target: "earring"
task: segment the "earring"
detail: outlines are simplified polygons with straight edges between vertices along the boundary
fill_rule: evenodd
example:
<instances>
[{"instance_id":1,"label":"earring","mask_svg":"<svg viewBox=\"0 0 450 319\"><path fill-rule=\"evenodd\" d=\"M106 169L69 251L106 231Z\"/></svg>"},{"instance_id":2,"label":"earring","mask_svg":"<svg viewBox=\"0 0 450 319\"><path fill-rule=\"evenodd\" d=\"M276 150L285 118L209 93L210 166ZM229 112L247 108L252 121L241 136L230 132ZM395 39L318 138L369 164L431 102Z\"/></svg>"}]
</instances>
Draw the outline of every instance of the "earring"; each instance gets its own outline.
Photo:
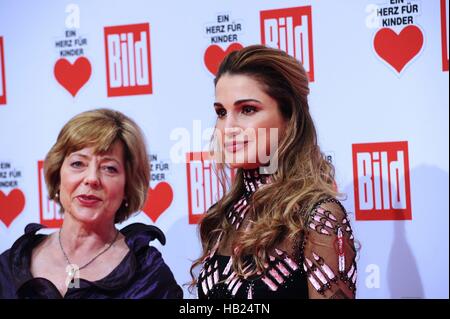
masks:
<instances>
[{"instance_id":1,"label":"earring","mask_svg":"<svg viewBox=\"0 0 450 319\"><path fill-rule=\"evenodd\" d=\"M57 200L59 197L59 192L56 192L54 196Z\"/></svg>"}]
</instances>

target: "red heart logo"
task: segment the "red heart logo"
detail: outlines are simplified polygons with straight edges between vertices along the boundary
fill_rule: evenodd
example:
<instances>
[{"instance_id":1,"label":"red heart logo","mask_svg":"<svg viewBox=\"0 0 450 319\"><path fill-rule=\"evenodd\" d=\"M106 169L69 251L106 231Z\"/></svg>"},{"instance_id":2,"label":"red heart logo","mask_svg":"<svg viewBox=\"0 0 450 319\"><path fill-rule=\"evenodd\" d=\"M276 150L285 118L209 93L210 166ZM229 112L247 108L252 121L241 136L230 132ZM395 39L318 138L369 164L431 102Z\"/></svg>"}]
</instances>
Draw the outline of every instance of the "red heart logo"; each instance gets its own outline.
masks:
<instances>
[{"instance_id":1,"label":"red heart logo","mask_svg":"<svg viewBox=\"0 0 450 319\"><path fill-rule=\"evenodd\" d=\"M7 196L0 190L0 219L8 228L13 220L21 213L24 208L25 204L25 197L21 190L17 189L13 189Z\"/></svg>"},{"instance_id":2,"label":"red heart logo","mask_svg":"<svg viewBox=\"0 0 450 319\"><path fill-rule=\"evenodd\" d=\"M396 34L392 29L386 28L380 29L376 34L374 40L374 48L378 55L390 65L399 73L402 71L406 64L414 58L420 51L423 45L423 41L424 41L422 32L416 25L411 25L402 29L401 34Z\"/></svg>"},{"instance_id":3,"label":"red heart logo","mask_svg":"<svg viewBox=\"0 0 450 319\"><path fill-rule=\"evenodd\" d=\"M144 206L143 211L151 218L154 223L170 205L173 199L173 192L171 186L166 182L161 182L156 185L155 189L149 188L146 202Z\"/></svg>"},{"instance_id":4,"label":"red heart logo","mask_svg":"<svg viewBox=\"0 0 450 319\"><path fill-rule=\"evenodd\" d=\"M243 48L242 44L237 43L233 43L224 51L221 47L217 45L213 45L209 46L205 52L204 57L204 61L207 68L215 76L222 61L230 52L239 50Z\"/></svg>"},{"instance_id":5,"label":"red heart logo","mask_svg":"<svg viewBox=\"0 0 450 319\"><path fill-rule=\"evenodd\" d=\"M71 64L68 60L64 59L60 59L55 63L54 70L54 74L58 82L74 97L81 88L89 79L91 75L91 65L88 59L84 57L78 57L74 64Z\"/></svg>"}]
</instances>

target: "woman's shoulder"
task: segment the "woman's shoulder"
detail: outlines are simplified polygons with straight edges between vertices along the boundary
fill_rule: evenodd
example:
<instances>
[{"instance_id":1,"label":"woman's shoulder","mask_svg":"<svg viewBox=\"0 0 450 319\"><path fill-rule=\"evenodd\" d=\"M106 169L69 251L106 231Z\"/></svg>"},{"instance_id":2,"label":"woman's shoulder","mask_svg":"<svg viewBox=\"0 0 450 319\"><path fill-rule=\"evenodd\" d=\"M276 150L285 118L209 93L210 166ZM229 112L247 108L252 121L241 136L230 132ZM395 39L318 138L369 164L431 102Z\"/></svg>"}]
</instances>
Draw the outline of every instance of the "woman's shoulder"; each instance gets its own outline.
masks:
<instances>
[{"instance_id":1,"label":"woman's shoulder","mask_svg":"<svg viewBox=\"0 0 450 319\"><path fill-rule=\"evenodd\" d=\"M330 213L334 213L335 217L340 217L340 219L345 218L347 214L346 210L341 201L334 197L327 197L316 202L313 206L312 213L315 213L319 211L325 211Z\"/></svg>"},{"instance_id":2,"label":"woman's shoulder","mask_svg":"<svg viewBox=\"0 0 450 319\"><path fill-rule=\"evenodd\" d=\"M30 223L25 227L24 232L12 245L12 246L0 255L0 279L1 285L0 294L0 298L15 298L16 288L24 281L30 278L30 275L28 267L30 263L33 248L38 244L42 238L47 235L35 234L41 229L46 227L36 223Z\"/></svg>"},{"instance_id":3,"label":"woman's shoulder","mask_svg":"<svg viewBox=\"0 0 450 319\"><path fill-rule=\"evenodd\" d=\"M163 245L165 245L166 241L165 235L157 226L140 223L134 223L125 227L120 230L121 234L125 237L125 242L129 249L138 260L138 264L143 267L152 267L159 263L162 259L160 251L155 247L151 245L151 241L158 240Z\"/></svg>"},{"instance_id":4,"label":"woman's shoulder","mask_svg":"<svg viewBox=\"0 0 450 319\"><path fill-rule=\"evenodd\" d=\"M341 220L347 217L347 212L341 201L334 197L328 196L312 202L304 203L298 203L293 207L294 211L298 213L303 222L306 223L310 222L318 214L324 214L331 217L331 219L336 218L336 220Z\"/></svg>"},{"instance_id":5,"label":"woman's shoulder","mask_svg":"<svg viewBox=\"0 0 450 319\"><path fill-rule=\"evenodd\" d=\"M11 268L9 263L10 255L10 249L4 251L0 256L0 299L6 299L15 298L15 290L14 277L11 272Z\"/></svg>"},{"instance_id":6,"label":"woman's shoulder","mask_svg":"<svg viewBox=\"0 0 450 319\"><path fill-rule=\"evenodd\" d=\"M133 277L136 280L135 285L142 285L146 289L145 295L152 296L158 298L182 298L182 291L176 282L172 272L165 262L161 253L157 248L150 245L150 242L156 239L163 245L167 242L164 233L156 226L139 223L134 223L122 228L121 233L125 236L125 240L132 253L129 262L126 266L128 275Z\"/></svg>"},{"instance_id":7,"label":"woman's shoulder","mask_svg":"<svg viewBox=\"0 0 450 319\"><path fill-rule=\"evenodd\" d=\"M8 255L12 252L22 251L25 248L30 248L32 249L34 247L30 247L30 242L34 241L37 237L41 237L46 235L37 235L36 233L40 230L44 228L46 228L46 226L36 223L30 223L25 227L24 232L19 238L15 240L10 249L6 250L1 256Z\"/></svg>"},{"instance_id":8,"label":"woman's shoulder","mask_svg":"<svg viewBox=\"0 0 450 319\"><path fill-rule=\"evenodd\" d=\"M147 247L151 241L157 239L164 246L166 242L165 234L157 227L153 225L148 225L141 223L133 223L121 229L120 231L125 237L125 239L129 247L134 250L138 250L143 247Z\"/></svg>"},{"instance_id":9,"label":"woman's shoulder","mask_svg":"<svg viewBox=\"0 0 450 319\"><path fill-rule=\"evenodd\" d=\"M309 213L305 228L315 231L313 234L323 235L332 237L339 234L339 232L343 232L348 233L350 239L353 239L352 230L350 224L350 219L344 206L338 199L331 197L317 202Z\"/></svg>"}]
</instances>

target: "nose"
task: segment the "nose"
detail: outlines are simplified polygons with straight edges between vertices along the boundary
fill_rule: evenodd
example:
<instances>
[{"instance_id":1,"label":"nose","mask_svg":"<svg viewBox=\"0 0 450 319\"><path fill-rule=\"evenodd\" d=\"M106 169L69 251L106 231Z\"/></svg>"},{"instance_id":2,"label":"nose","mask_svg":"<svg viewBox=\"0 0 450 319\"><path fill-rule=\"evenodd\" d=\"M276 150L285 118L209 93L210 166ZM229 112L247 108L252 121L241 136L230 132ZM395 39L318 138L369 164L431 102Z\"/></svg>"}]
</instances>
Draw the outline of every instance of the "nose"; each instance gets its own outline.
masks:
<instances>
[{"instance_id":1,"label":"nose","mask_svg":"<svg viewBox=\"0 0 450 319\"><path fill-rule=\"evenodd\" d=\"M86 175L84 179L85 186L86 185L88 185L92 187L93 188L98 188L100 185L99 171L96 166L92 165L89 165L88 169L86 171Z\"/></svg>"},{"instance_id":2,"label":"nose","mask_svg":"<svg viewBox=\"0 0 450 319\"><path fill-rule=\"evenodd\" d=\"M224 134L226 138L233 138L233 137L238 135L242 130L237 121L231 113L229 116L228 115L224 124Z\"/></svg>"}]
</instances>

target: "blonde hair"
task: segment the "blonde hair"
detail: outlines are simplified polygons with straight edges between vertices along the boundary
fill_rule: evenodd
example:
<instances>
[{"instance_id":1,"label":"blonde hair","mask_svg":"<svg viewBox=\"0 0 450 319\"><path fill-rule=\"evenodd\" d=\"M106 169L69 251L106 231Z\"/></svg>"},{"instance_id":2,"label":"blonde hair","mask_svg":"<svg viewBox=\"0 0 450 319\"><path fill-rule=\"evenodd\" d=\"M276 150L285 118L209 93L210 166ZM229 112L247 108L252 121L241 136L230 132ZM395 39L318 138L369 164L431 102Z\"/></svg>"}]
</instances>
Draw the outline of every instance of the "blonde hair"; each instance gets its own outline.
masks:
<instances>
[{"instance_id":1,"label":"blonde hair","mask_svg":"<svg viewBox=\"0 0 450 319\"><path fill-rule=\"evenodd\" d=\"M59 192L60 184L60 170L65 158L72 153L87 147L93 147L96 154L100 154L109 150L115 142L122 142L124 149L124 159L126 179L125 190L125 197L128 205L122 204L116 213L115 223L120 223L127 219L132 213L141 210L145 203L150 179L150 166L144 137L142 131L132 119L117 111L106 109L97 109L84 112L75 116L66 123L60 132L55 143L46 156L44 163L44 175L50 199L54 200L60 204L59 197L55 195Z\"/></svg>"},{"instance_id":2,"label":"blonde hair","mask_svg":"<svg viewBox=\"0 0 450 319\"><path fill-rule=\"evenodd\" d=\"M258 81L265 93L276 100L280 111L286 123L286 128L279 141L278 156L278 168L271 178L271 183L257 190L253 195L251 203L252 223L248 230L238 232L232 245L233 257L233 267L239 276L247 276L264 269L263 265L268 259L268 253L286 238L292 240L304 230L308 214L316 203L323 199L337 196L334 185L334 168L324 157L318 145L316 132L308 104L309 85L307 75L299 61L280 50L258 45L253 45L231 53L222 61L214 82L216 86L220 78L225 75L246 75ZM195 260L191 268L191 289L196 283L194 268L199 265L213 248L222 232L221 243L225 242L232 227L225 214L242 195L244 190L242 169L238 169L235 180L230 189L215 205L211 207L199 225L199 229L203 250L201 257ZM244 257L248 255L252 256L256 269L244 271ZM218 164L218 176L223 180L225 165Z\"/></svg>"}]
</instances>

